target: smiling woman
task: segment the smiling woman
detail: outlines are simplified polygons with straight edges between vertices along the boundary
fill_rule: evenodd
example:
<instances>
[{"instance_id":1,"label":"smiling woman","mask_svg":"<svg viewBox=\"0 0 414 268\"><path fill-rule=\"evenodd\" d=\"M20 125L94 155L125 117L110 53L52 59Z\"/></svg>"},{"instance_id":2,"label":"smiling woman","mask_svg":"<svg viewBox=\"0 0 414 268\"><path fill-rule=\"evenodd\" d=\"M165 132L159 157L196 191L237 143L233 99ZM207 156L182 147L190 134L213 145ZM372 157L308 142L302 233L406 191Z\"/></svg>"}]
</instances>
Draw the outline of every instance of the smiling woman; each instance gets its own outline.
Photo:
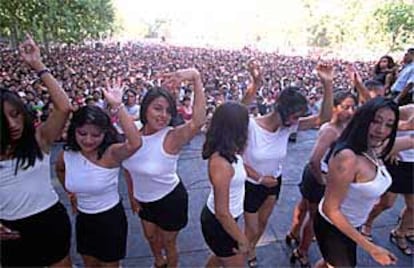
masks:
<instances>
[{"instance_id":1,"label":"smiling woman","mask_svg":"<svg viewBox=\"0 0 414 268\"><path fill-rule=\"evenodd\" d=\"M370 211L381 196L391 184L391 177L380 158L386 156L391 150L395 143L399 114L397 104L380 96L367 102L359 108L336 142L335 146L331 150L331 158L329 162L325 195L320 202L317 214L314 223L315 233L323 258L315 267L336 266L354 267L357 265L356 250L358 244L373 257L375 261L382 265L388 265L396 262L396 257L387 250L371 242L356 229L366 221Z\"/></svg>"},{"instance_id":2,"label":"smiling woman","mask_svg":"<svg viewBox=\"0 0 414 268\"><path fill-rule=\"evenodd\" d=\"M176 241L179 231L187 225L188 217L188 194L177 173L177 163L180 150L186 144L195 136L204 123L206 115L205 99L200 74L196 69L186 69L164 75L164 86L175 89L182 81L188 81L194 84L194 113L192 119L184 124L177 127L171 127L172 119L177 113L175 101L171 94L166 89L152 89L145 96L142 102L140 118L143 125L141 132L143 140L143 146L133 155L122 163L127 170L126 175L129 197L133 211L140 215L145 236L149 243L155 260L154 267L176 267L178 263L178 255L176 245ZM168 256L165 261L162 252L163 248Z\"/></svg>"},{"instance_id":3,"label":"smiling woman","mask_svg":"<svg viewBox=\"0 0 414 268\"><path fill-rule=\"evenodd\" d=\"M122 88L118 85L103 91L105 98L112 109L114 116L118 116L122 128L126 137L126 141L121 143L118 139L118 134L111 122L109 115L98 106L88 105L81 108L74 113L69 125L67 141L63 151L59 154L56 167L58 177L68 194L72 204L73 211L77 212L76 223L77 252L81 254L86 267L99 266L119 266L119 261L126 256L127 220L118 191L118 179L121 163L125 159L134 153L141 145L141 137L126 109L122 103ZM111 228L115 224L118 228Z\"/></svg>"}]
</instances>

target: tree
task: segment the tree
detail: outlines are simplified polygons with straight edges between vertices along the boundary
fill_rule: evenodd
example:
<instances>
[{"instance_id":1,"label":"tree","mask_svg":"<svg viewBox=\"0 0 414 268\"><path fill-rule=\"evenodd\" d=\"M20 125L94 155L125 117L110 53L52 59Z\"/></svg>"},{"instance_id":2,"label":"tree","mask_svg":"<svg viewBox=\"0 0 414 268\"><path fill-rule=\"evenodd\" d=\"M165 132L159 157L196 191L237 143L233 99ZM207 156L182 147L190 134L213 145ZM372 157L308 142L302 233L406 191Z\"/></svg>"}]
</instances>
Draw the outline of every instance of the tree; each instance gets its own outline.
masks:
<instances>
[{"instance_id":1,"label":"tree","mask_svg":"<svg viewBox=\"0 0 414 268\"><path fill-rule=\"evenodd\" d=\"M411 44L414 42L414 5L407 3L403 1L392 1L378 8L374 13L374 15L377 19L382 30L387 37L389 41L389 50L392 51L404 49L404 45Z\"/></svg>"},{"instance_id":2,"label":"tree","mask_svg":"<svg viewBox=\"0 0 414 268\"><path fill-rule=\"evenodd\" d=\"M41 0L43 1L31 0L20 1L18 0L11 0L9 1L1 1L0 12L0 32L4 37L9 38L14 46L15 46L19 39L26 31L34 35L36 39L41 40L47 45L50 41L69 43L75 43L80 42L88 38L97 38L105 34L110 34L114 28L114 22L115 12L110 0Z\"/></svg>"}]
</instances>

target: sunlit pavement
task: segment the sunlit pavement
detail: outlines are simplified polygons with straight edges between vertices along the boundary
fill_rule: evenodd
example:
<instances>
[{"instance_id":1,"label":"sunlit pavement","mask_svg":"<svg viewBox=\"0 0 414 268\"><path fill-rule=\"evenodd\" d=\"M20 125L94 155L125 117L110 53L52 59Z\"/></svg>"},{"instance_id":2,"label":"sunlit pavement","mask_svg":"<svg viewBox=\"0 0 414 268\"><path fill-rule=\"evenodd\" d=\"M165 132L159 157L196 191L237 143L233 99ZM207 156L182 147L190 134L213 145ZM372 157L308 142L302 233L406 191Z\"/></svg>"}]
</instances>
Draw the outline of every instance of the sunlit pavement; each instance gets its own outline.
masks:
<instances>
[{"instance_id":1,"label":"sunlit pavement","mask_svg":"<svg viewBox=\"0 0 414 268\"><path fill-rule=\"evenodd\" d=\"M298 133L297 143L289 143L288 154L284 172L281 196L272 214L267 228L260 242L257 251L258 262L260 267L291 267L289 260L291 250L284 242L285 235L290 226L293 208L300 195L297 185L300 180L302 169L307 160L316 137L316 129ZM206 170L206 161L201 160L201 147L203 140L203 135L198 135L182 151L178 165L179 173L189 193L189 222L187 226L179 235L178 242L180 255L179 266L184 267L203 267L210 252L202 237L199 219L200 213L209 193L209 186ZM126 186L123 178L120 178L120 190L128 218L129 227L127 256L122 263L122 267L151 267L153 263L149 247L143 236L138 216L132 214L127 195ZM403 199L399 197L395 206L381 215L374 224L373 235L374 241L380 245L392 251L399 259L396 267L412 267L414 258L403 255L394 245L389 242L389 233L395 224L400 211L403 206ZM358 267L379 267L372 258L360 249L358 249ZM74 265L78 267L82 267L81 257L76 252L75 237L73 233L71 254ZM310 248L310 262L315 263L319 258L319 251L315 241ZM68 200L58 182L54 180L61 196L61 200L70 211ZM71 215L73 230L75 216Z\"/></svg>"}]
</instances>

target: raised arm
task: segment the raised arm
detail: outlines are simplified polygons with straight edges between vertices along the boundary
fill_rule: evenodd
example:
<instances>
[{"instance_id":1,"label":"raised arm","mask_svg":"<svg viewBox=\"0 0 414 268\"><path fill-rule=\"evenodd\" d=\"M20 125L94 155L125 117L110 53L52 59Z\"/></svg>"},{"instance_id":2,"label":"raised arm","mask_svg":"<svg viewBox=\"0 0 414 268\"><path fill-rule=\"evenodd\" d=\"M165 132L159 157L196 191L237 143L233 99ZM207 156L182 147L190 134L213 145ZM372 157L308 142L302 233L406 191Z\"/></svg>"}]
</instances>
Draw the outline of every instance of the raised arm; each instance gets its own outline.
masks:
<instances>
[{"instance_id":1,"label":"raised arm","mask_svg":"<svg viewBox=\"0 0 414 268\"><path fill-rule=\"evenodd\" d=\"M363 103L364 103L371 99L371 97L369 93L369 91L365 86L360 75L357 70L352 64L347 64L347 69L348 75L353 85L356 89L358 93L360 99L358 100Z\"/></svg>"},{"instance_id":2,"label":"raised arm","mask_svg":"<svg viewBox=\"0 0 414 268\"><path fill-rule=\"evenodd\" d=\"M321 108L318 115L313 115L306 117L301 117L299 120L298 130L304 130L317 127L326 122L330 120L332 115L333 99L333 85L334 69L332 65L328 64L323 64L319 63L316 68L318 75L321 80L324 90Z\"/></svg>"},{"instance_id":3,"label":"raised arm","mask_svg":"<svg viewBox=\"0 0 414 268\"><path fill-rule=\"evenodd\" d=\"M30 35L27 35L27 40L22 43L19 47L20 53L24 61L36 71L39 77L47 87L53 106L53 111L49 116L45 123L44 123L36 130L36 138L40 145L43 151L48 152L53 142L60 137L71 110L71 106L68 97L50 72L43 63L41 59L40 50L33 40Z\"/></svg>"},{"instance_id":4,"label":"raised arm","mask_svg":"<svg viewBox=\"0 0 414 268\"><path fill-rule=\"evenodd\" d=\"M206 103L204 91L200 74L195 68L180 70L176 72L163 75L165 80L164 84L166 87L173 88L178 86L183 81L190 81L194 86L194 93L193 114L191 120L182 125L175 128L167 134L164 145L165 150L169 153L176 154L181 150L182 146L190 141L198 132L204 124L206 120Z\"/></svg>"},{"instance_id":5,"label":"raised arm","mask_svg":"<svg viewBox=\"0 0 414 268\"><path fill-rule=\"evenodd\" d=\"M241 101L242 104L247 105L248 105L253 102L256 96L257 91L262 85L262 76L259 63L254 59L251 59L247 64L249 75L250 73L251 80L247 87L246 91Z\"/></svg>"},{"instance_id":6,"label":"raised arm","mask_svg":"<svg viewBox=\"0 0 414 268\"><path fill-rule=\"evenodd\" d=\"M125 134L126 140L123 144L115 144L109 147L109 151L114 160L119 163L128 157L132 155L135 151L141 147L142 143L141 136L131 116L129 116L123 103L122 102L123 87L119 78L115 84L111 86L107 80L107 89L102 90L105 98L108 103L111 107L110 112L115 115L119 118L120 125Z\"/></svg>"}]
</instances>

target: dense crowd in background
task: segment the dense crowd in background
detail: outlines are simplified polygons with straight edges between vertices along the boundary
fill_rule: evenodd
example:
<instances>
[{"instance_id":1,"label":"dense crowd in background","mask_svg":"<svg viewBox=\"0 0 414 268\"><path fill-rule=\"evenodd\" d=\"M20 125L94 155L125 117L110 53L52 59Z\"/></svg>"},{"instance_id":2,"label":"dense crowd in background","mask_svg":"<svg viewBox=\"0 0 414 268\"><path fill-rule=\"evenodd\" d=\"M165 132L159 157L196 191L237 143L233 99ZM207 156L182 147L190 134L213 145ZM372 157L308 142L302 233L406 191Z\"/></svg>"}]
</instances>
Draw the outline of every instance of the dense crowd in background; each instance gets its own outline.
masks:
<instances>
[{"instance_id":1,"label":"dense crowd in background","mask_svg":"<svg viewBox=\"0 0 414 268\"><path fill-rule=\"evenodd\" d=\"M195 67L201 72L207 100L208 110L210 114L217 105L229 100L239 101L243 95L250 78L246 65L249 59L255 58L261 63L264 82L257 99L250 107L250 114L264 114L269 111L279 91L285 87L293 85L298 87L309 100L311 113L318 109L312 107L322 96L321 85L316 75L315 67L319 59L315 57L286 56L275 53L265 53L249 49L245 49L236 51L159 45L145 45L137 43L109 43L105 44L97 43L91 45L65 46L51 48L48 53L42 53L44 62L50 67L52 72L68 95L75 110L84 105L94 103L101 107L105 105L101 90L106 87L106 81L121 79L125 91L125 102L137 120L140 101L148 90L159 85L161 81L157 78L157 74L174 71L182 68ZM29 105L40 122L46 118L49 110L49 95L37 76L21 63L14 50L8 49L3 45L1 52L2 63L0 67L0 86L16 91ZM325 62L335 65L336 73L334 84L334 89L352 89L346 70L346 61L339 59L330 59ZM182 84L181 88L175 93L177 104L184 109L191 106L187 100L191 101L192 89L190 85ZM372 75L375 62L353 62L364 80ZM186 117L185 112L181 116Z\"/></svg>"}]
</instances>

